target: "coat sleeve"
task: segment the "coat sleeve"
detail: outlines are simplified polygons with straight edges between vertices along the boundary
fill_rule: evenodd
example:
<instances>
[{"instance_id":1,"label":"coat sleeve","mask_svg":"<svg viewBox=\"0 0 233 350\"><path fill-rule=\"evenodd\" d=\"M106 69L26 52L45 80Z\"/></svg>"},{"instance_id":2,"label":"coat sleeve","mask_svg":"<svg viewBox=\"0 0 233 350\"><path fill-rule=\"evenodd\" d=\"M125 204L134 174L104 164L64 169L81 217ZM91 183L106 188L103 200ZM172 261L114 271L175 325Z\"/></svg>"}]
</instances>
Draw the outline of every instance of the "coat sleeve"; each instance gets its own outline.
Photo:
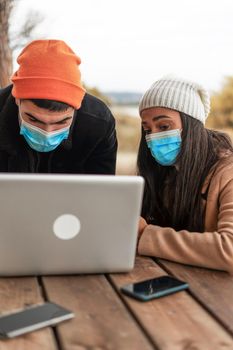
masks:
<instances>
[{"instance_id":1,"label":"coat sleeve","mask_svg":"<svg viewBox=\"0 0 233 350\"><path fill-rule=\"evenodd\" d=\"M8 97L11 95L12 85L10 85L2 89L0 89L0 113L4 107L5 104Z\"/></svg>"},{"instance_id":2,"label":"coat sleeve","mask_svg":"<svg viewBox=\"0 0 233 350\"><path fill-rule=\"evenodd\" d=\"M108 113L108 121L106 124L105 134L104 135L91 154L86 165L85 164L85 169L86 173L91 174L105 174L114 175L116 170L116 164L117 144L117 140L115 126L115 120L113 116L109 110L105 112Z\"/></svg>"},{"instance_id":3,"label":"coat sleeve","mask_svg":"<svg viewBox=\"0 0 233 350\"><path fill-rule=\"evenodd\" d=\"M219 206L217 226L217 230L213 232L207 232L201 233L182 230L178 232L171 228L148 225L143 232L138 245L138 253L144 255L153 256L170 260L176 262L221 270L227 271L233 274L233 172L231 167L230 171L223 173L219 185L219 197L218 195Z\"/></svg>"}]
</instances>

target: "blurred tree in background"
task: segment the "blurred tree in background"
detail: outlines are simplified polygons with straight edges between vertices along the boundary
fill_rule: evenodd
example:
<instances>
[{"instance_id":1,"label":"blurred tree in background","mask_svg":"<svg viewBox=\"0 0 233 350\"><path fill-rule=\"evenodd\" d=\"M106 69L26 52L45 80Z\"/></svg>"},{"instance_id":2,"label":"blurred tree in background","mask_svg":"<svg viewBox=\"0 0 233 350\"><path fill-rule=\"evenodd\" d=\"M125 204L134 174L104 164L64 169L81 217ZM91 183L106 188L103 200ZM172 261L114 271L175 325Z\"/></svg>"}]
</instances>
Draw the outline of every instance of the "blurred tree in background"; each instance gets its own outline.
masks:
<instances>
[{"instance_id":1,"label":"blurred tree in background","mask_svg":"<svg viewBox=\"0 0 233 350\"><path fill-rule=\"evenodd\" d=\"M37 27L44 19L37 11L31 10L27 13L25 20L21 25L19 29L16 33L12 32L10 22L12 13L14 9L16 4L16 0L0 0L0 88L6 86L10 84L10 78L13 72L13 52L18 49L21 49L34 39L35 39L34 31Z\"/></svg>"},{"instance_id":2,"label":"blurred tree in background","mask_svg":"<svg viewBox=\"0 0 233 350\"><path fill-rule=\"evenodd\" d=\"M13 2L12 0L0 0L0 87L3 87L9 84L9 77L11 76L12 72L12 51L10 47L9 30L9 21L10 15L12 10Z\"/></svg>"},{"instance_id":3,"label":"blurred tree in background","mask_svg":"<svg viewBox=\"0 0 233 350\"><path fill-rule=\"evenodd\" d=\"M226 77L223 84L222 89L218 92L212 95L211 100L211 110L209 118L207 120L207 126L213 128L218 129L222 129L228 131L233 131L233 77Z\"/></svg>"},{"instance_id":4,"label":"blurred tree in background","mask_svg":"<svg viewBox=\"0 0 233 350\"><path fill-rule=\"evenodd\" d=\"M38 13L30 9L24 20L17 31L12 30L11 25L11 17L13 10L17 11L16 0L0 0L0 88L3 88L11 83L10 78L13 72L13 55L15 51L24 48L30 41L37 39L34 30L45 19ZM135 118L122 114L114 115L116 122L116 128L118 140L118 165L119 173L127 173L134 172L136 157L136 153L138 146L140 130L140 122L139 118ZM112 103L110 98L102 93L97 87L90 87L83 84L88 92L97 97L106 103L111 108Z\"/></svg>"},{"instance_id":5,"label":"blurred tree in background","mask_svg":"<svg viewBox=\"0 0 233 350\"><path fill-rule=\"evenodd\" d=\"M18 1L14 0L0 0L0 88L10 84L10 78L13 72L12 56L20 49L26 46L29 42L39 38L35 34L35 30L44 19L40 14L33 10L29 10L17 31L12 29L11 16L13 11L17 11L17 7ZM141 132L141 125L139 116L134 117L127 115L127 112L123 111L119 113L114 112L114 116L116 120L116 128L118 140L118 153L117 174L131 174L135 173L136 165L136 158ZM228 133L233 138L233 77L228 77L224 80L222 88L211 96L211 110L209 118L207 120L207 127L215 129L219 129ZM103 93L96 87L91 87L84 84L84 86L89 93L97 97L106 103L111 110L112 104L111 99Z\"/></svg>"},{"instance_id":6,"label":"blurred tree in background","mask_svg":"<svg viewBox=\"0 0 233 350\"><path fill-rule=\"evenodd\" d=\"M9 35L10 37L10 45L13 53L16 50L23 49L27 44L33 40L37 39L38 34L37 36L35 33L35 29L44 21L44 16L37 11L33 10L29 10L27 13L24 21L17 32L12 31L11 30ZM39 39L43 39L43 35L40 35Z\"/></svg>"},{"instance_id":7,"label":"blurred tree in background","mask_svg":"<svg viewBox=\"0 0 233 350\"><path fill-rule=\"evenodd\" d=\"M95 96L100 99L104 102L109 106L111 105L111 99L109 98L105 95L96 87L88 87L84 82L83 85L87 92L90 93L90 94Z\"/></svg>"}]
</instances>

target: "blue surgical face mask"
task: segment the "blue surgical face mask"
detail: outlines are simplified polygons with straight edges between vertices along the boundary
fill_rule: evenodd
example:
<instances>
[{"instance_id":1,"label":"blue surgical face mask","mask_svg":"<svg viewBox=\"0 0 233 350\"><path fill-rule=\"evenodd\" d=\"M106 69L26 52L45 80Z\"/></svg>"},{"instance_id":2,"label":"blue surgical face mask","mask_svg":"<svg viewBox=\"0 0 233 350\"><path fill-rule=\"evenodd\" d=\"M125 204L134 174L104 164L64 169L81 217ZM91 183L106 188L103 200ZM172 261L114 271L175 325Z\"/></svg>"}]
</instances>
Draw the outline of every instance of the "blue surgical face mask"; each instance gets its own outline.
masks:
<instances>
[{"instance_id":1,"label":"blue surgical face mask","mask_svg":"<svg viewBox=\"0 0 233 350\"><path fill-rule=\"evenodd\" d=\"M23 135L30 147L36 151L41 152L49 152L55 149L64 140L68 138L70 126L51 132L47 132L43 130L24 121L19 112L20 118L20 134Z\"/></svg>"},{"instance_id":2,"label":"blue surgical face mask","mask_svg":"<svg viewBox=\"0 0 233 350\"><path fill-rule=\"evenodd\" d=\"M181 132L178 128L173 130L165 131L146 135L146 139L147 145L152 155L159 164L165 166L173 165L174 164L179 153L181 148Z\"/></svg>"}]
</instances>

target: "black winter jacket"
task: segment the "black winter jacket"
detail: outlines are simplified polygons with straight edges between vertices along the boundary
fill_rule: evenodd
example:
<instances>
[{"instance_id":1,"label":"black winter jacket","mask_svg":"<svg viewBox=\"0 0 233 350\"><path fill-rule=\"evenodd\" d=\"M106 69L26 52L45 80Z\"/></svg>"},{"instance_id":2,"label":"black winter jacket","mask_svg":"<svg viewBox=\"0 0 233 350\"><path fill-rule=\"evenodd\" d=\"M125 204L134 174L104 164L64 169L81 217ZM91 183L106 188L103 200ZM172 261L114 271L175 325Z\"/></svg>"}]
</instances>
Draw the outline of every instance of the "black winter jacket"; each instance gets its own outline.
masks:
<instances>
[{"instance_id":1,"label":"black winter jacket","mask_svg":"<svg viewBox=\"0 0 233 350\"><path fill-rule=\"evenodd\" d=\"M108 107L101 101L92 95L86 94L84 98L80 109L76 110L75 112L68 139L63 141L56 149L50 152L37 152L30 148L23 136L20 135L18 115L18 108L11 93L12 85L0 90L0 172L17 172L36 173L40 172L51 173L96 174L114 174L115 170L117 146L115 127L115 121Z\"/></svg>"}]
</instances>

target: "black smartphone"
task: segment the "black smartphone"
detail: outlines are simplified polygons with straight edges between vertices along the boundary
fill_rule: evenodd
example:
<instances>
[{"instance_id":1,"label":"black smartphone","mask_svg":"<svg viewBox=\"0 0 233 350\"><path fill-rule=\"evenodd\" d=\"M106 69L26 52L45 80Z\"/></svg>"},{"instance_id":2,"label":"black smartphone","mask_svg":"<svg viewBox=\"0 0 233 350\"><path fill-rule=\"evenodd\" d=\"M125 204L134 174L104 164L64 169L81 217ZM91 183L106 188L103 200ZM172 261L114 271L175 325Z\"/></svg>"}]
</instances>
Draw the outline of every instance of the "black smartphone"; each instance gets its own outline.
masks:
<instances>
[{"instance_id":1,"label":"black smartphone","mask_svg":"<svg viewBox=\"0 0 233 350\"><path fill-rule=\"evenodd\" d=\"M187 283L176 278L167 275L143 281L136 283L126 285L120 288L123 293L142 301L147 301L152 299L157 298L177 292L188 288L189 287Z\"/></svg>"},{"instance_id":2,"label":"black smartphone","mask_svg":"<svg viewBox=\"0 0 233 350\"><path fill-rule=\"evenodd\" d=\"M10 314L4 315L0 317L0 338L11 338L45 327L54 325L62 321L70 319L74 317L74 314L70 311L54 303L50 302L46 302L46 303L39 305L32 306L27 308Z\"/></svg>"}]
</instances>

